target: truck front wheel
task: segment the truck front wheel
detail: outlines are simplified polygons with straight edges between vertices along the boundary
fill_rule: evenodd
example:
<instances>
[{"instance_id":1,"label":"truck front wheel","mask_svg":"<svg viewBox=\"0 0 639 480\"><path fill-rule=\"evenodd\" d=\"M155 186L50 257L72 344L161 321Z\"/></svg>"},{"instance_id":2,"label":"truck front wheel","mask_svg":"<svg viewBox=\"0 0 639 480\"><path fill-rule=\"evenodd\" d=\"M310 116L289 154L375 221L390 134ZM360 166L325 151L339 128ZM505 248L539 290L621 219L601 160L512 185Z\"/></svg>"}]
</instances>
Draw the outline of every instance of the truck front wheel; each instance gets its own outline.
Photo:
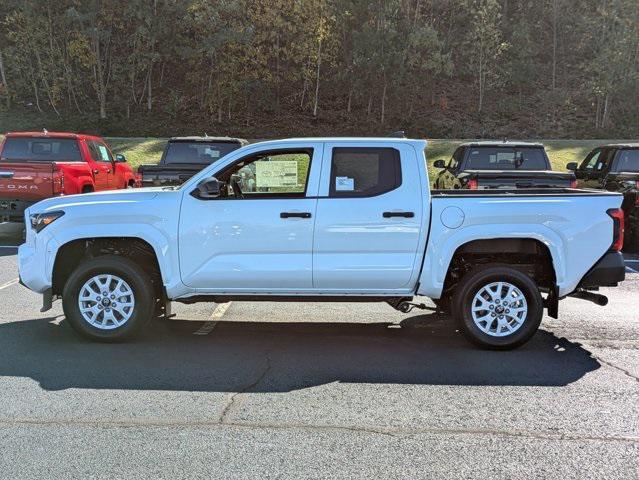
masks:
<instances>
[{"instance_id":1,"label":"truck front wheel","mask_svg":"<svg viewBox=\"0 0 639 480\"><path fill-rule=\"evenodd\" d=\"M499 265L487 267L478 267L463 277L456 289L453 300L453 313L459 323L462 332L468 340L484 348L502 350L513 349L527 342L535 333L540 325L543 314L543 300L536 284L529 276L506 265Z\"/></svg>"},{"instance_id":2,"label":"truck front wheel","mask_svg":"<svg viewBox=\"0 0 639 480\"><path fill-rule=\"evenodd\" d=\"M142 268L132 261L116 255L106 255L82 262L67 280L63 293L63 309L67 320L74 330L90 340L104 342L114 342L128 339L136 335L152 317L154 313L155 297L151 280Z\"/></svg>"}]
</instances>

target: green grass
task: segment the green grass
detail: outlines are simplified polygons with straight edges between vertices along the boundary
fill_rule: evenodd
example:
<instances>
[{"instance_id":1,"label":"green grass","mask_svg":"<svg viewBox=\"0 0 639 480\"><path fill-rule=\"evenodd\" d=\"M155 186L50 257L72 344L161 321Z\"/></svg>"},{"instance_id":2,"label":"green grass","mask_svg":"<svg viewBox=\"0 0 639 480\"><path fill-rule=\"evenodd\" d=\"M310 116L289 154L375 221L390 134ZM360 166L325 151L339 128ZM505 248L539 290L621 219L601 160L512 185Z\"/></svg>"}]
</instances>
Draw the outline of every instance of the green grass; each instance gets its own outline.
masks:
<instances>
[{"instance_id":1,"label":"green grass","mask_svg":"<svg viewBox=\"0 0 639 480\"><path fill-rule=\"evenodd\" d=\"M142 163L156 163L160 160L162 152L166 143L166 139L149 137L143 138L107 137L106 140L115 153L120 153L125 155L130 165L135 169ZM589 151L597 146L618 141L619 140L540 140L545 146L552 165L553 170L566 171L566 164L573 161L581 161ZM448 160L457 146L465 140L449 140L435 139L428 142L427 154L429 169L429 175L432 181L437 172L432 166L433 162L438 159Z\"/></svg>"}]
</instances>

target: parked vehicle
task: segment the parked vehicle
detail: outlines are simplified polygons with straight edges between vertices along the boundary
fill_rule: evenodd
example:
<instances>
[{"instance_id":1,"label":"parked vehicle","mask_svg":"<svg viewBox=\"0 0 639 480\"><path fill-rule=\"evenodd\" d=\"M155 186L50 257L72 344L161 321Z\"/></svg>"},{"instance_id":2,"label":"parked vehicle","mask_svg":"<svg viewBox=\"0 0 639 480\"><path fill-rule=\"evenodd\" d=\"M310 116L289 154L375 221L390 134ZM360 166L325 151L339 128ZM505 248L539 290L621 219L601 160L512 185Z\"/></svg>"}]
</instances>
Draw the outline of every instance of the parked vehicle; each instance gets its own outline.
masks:
<instances>
[{"instance_id":1,"label":"parked vehicle","mask_svg":"<svg viewBox=\"0 0 639 480\"><path fill-rule=\"evenodd\" d=\"M143 186L178 186L209 165L219 160L228 154L249 143L244 139L224 137L193 136L189 137L176 137L169 139L159 163L155 164L141 165L137 170Z\"/></svg>"},{"instance_id":2,"label":"parked vehicle","mask_svg":"<svg viewBox=\"0 0 639 480\"><path fill-rule=\"evenodd\" d=\"M97 193L71 199L48 199L26 210L29 226L26 241L19 249L20 281L33 291L44 294L43 311L51 307L51 300L61 297L66 318L76 331L93 340L116 341L138 333L158 311L170 312L170 301L184 302L245 300L294 301L383 301L403 312L427 306L411 301L417 295L434 298L443 310L451 311L467 338L484 347L503 349L516 347L530 339L540 324L544 307L556 318L559 300L569 295L605 304L606 298L588 290L616 285L624 279L625 270L620 248L623 237L622 195L615 193L559 189L434 191L429 188L424 140L337 138L268 141L243 147L203 170L178 188L139 189L108 195ZM242 187L236 179L249 169L255 180Z\"/></svg>"},{"instance_id":3,"label":"parked vehicle","mask_svg":"<svg viewBox=\"0 0 639 480\"><path fill-rule=\"evenodd\" d=\"M639 250L639 143L627 143L625 144L610 144L596 148L587 155L580 165L576 162L568 163L567 168L574 171L580 188L591 188L623 193L624 199L622 206L626 216L626 232L624 249Z\"/></svg>"},{"instance_id":4,"label":"parked vehicle","mask_svg":"<svg viewBox=\"0 0 639 480\"><path fill-rule=\"evenodd\" d=\"M506 141L482 141L462 144L457 148L448 164L441 160L436 160L433 167L442 169L435 180L435 189L486 189L539 188L576 188L575 174L552 171L550 163L543 144Z\"/></svg>"},{"instance_id":5,"label":"parked vehicle","mask_svg":"<svg viewBox=\"0 0 639 480\"><path fill-rule=\"evenodd\" d=\"M0 222L23 222L25 208L43 199L65 195L131 187L135 186L135 174L122 155L114 155L101 137L81 134L53 132L22 132L8 133L0 146Z\"/></svg>"}]
</instances>

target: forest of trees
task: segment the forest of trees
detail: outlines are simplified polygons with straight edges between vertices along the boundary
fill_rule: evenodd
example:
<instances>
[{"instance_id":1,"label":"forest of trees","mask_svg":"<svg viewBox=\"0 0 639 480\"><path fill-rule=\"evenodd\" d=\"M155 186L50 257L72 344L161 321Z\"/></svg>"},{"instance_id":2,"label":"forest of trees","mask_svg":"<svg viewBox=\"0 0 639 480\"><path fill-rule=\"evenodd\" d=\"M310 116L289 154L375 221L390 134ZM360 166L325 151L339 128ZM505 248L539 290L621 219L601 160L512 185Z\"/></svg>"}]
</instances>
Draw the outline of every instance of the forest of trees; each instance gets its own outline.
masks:
<instances>
[{"instance_id":1,"label":"forest of trees","mask_svg":"<svg viewBox=\"0 0 639 480\"><path fill-rule=\"evenodd\" d=\"M29 118L32 124L120 135L164 135L187 133L232 134L250 138L289 135L378 134L400 129L434 138L504 137L573 138L626 138L639 136L639 0L62 0L3 0L0 5L0 110L5 118Z\"/></svg>"}]
</instances>

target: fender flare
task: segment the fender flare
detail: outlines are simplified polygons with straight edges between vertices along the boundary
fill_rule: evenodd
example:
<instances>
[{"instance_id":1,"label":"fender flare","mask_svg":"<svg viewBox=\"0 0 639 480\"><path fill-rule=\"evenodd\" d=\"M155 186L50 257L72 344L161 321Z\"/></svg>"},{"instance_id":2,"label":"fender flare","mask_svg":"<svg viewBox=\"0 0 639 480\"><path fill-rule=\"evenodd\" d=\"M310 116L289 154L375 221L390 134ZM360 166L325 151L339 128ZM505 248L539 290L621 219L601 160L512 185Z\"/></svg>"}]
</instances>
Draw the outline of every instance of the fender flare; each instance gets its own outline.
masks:
<instances>
[{"instance_id":1,"label":"fender flare","mask_svg":"<svg viewBox=\"0 0 639 480\"><path fill-rule=\"evenodd\" d=\"M451 230L446 234L441 236L428 247L420 277L418 294L437 299L441 297L445 281L452 259L459 248L468 243L479 240L516 239L529 239L538 241L548 248L551 257L556 279L558 285L562 285L566 279L566 274L565 270L566 260L565 252L556 246L565 244L566 240L561 238L556 232L541 224L520 225L518 229L513 229L513 225L491 225L490 233L487 233L486 225L471 226L457 230Z\"/></svg>"}]
</instances>

